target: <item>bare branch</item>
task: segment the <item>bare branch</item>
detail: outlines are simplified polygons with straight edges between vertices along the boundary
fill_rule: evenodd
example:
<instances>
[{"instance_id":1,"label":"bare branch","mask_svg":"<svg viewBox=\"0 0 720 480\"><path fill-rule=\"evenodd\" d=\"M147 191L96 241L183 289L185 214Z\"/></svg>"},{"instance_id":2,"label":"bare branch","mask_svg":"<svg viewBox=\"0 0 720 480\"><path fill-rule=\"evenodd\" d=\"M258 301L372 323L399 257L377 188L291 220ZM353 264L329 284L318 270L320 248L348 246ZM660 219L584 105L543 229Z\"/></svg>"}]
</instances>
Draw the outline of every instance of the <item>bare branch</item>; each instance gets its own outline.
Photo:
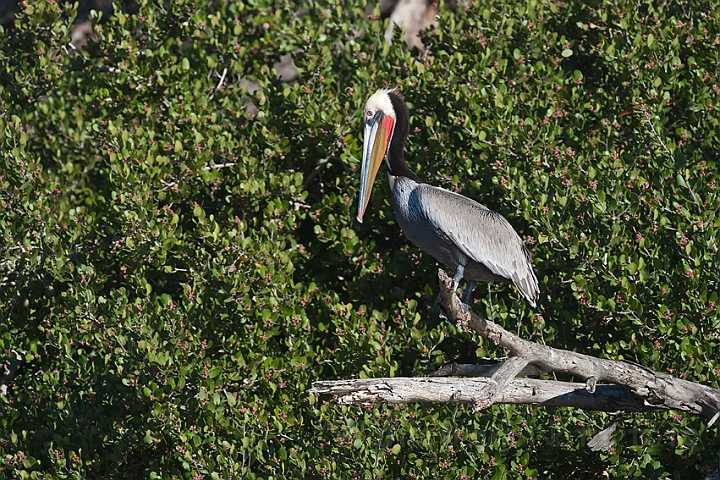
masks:
<instances>
[{"instance_id":1,"label":"bare branch","mask_svg":"<svg viewBox=\"0 0 720 480\"><path fill-rule=\"evenodd\" d=\"M511 352L511 357L501 365L448 365L433 373L431 378L392 378L344 380L315 382L310 393L337 395L338 403L410 403L414 402L471 403L475 409L486 408L494 403L537 404L548 406L568 406L590 410L617 412L632 412L656 410L678 410L700 416L712 422L716 420L720 411L720 389L672 377L626 361L612 361L541 345L522 339L494 323L465 310L456 295L452 279L440 268L439 275L441 290L438 303L448 317L460 327L472 330ZM518 375L540 374L545 372L565 373L586 380L584 384L524 378L519 380ZM465 375L491 378L441 378L449 375ZM601 449L607 442L603 436L598 436L596 446Z\"/></svg>"},{"instance_id":2,"label":"bare branch","mask_svg":"<svg viewBox=\"0 0 720 480\"><path fill-rule=\"evenodd\" d=\"M399 404L421 402L450 403L470 403L487 391L488 378L448 378L398 377L394 378L338 380L315 382L309 393L336 395L338 403L347 404L380 404L384 403ZM495 403L508 404L538 404L555 407L572 407L611 412L635 412L654 409L663 409L663 406L655 407L645 405L642 400L634 397L627 388L615 385L600 385L594 394L587 393L584 384L530 379L513 379L504 390L498 394Z\"/></svg>"},{"instance_id":3,"label":"bare branch","mask_svg":"<svg viewBox=\"0 0 720 480\"><path fill-rule=\"evenodd\" d=\"M238 164L234 162L232 163L227 163L217 164L207 165L203 167L203 170L208 171L212 170L213 169L219 169L231 167L232 167Z\"/></svg>"},{"instance_id":4,"label":"bare branch","mask_svg":"<svg viewBox=\"0 0 720 480\"><path fill-rule=\"evenodd\" d=\"M486 388L478 395L473 400L473 413L491 406L496 401L506 386L528 365L528 361L523 357L511 357L505 362L499 368L488 380Z\"/></svg>"},{"instance_id":5,"label":"bare branch","mask_svg":"<svg viewBox=\"0 0 720 480\"><path fill-rule=\"evenodd\" d=\"M491 377L497 370L501 368L501 364L488 365L468 364L458 364L454 363L446 365L429 375L432 377L459 376L464 377ZM546 372L534 365L528 365L521 370L518 376L537 376Z\"/></svg>"},{"instance_id":6,"label":"bare branch","mask_svg":"<svg viewBox=\"0 0 720 480\"><path fill-rule=\"evenodd\" d=\"M216 90L220 89L220 88L223 84L228 70L227 67L225 67L218 83L216 87Z\"/></svg>"},{"instance_id":7,"label":"bare branch","mask_svg":"<svg viewBox=\"0 0 720 480\"><path fill-rule=\"evenodd\" d=\"M608 426L594 436L588 443L588 447L593 451L597 451L606 449L612 445L612 436L616 429L617 423L617 418Z\"/></svg>"},{"instance_id":8,"label":"bare branch","mask_svg":"<svg viewBox=\"0 0 720 480\"><path fill-rule=\"evenodd\" d=\"M720 409L720 390L653 371L639 365L623 361L615 361L597 358L574 352L561 350L527 341L511 333L494 323L465 310L455 294L452 281L441 268L439 274L441 293L439 300L449 319L455 319L459 326L469 328L498 345L508 349L516 356L520 356L543 370L569 374L588 380L587 386L590 391L597 384L604 382L626 386L649 407L675 409L695 414L709 420L713 418Z\"/></svg>"}]
</instances>

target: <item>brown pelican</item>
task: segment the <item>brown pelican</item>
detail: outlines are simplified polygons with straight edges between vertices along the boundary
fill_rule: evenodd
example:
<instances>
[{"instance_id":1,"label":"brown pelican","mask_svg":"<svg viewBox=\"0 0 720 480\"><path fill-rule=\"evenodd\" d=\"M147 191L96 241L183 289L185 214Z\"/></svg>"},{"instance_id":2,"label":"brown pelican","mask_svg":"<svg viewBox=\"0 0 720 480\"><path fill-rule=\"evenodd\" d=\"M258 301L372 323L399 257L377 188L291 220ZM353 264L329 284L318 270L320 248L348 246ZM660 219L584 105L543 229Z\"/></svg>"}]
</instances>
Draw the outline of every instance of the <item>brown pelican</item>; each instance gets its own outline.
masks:
<instances>
[{"instance_id":1,"label":"brown pelican","mask_svg":"<svg viewBox=\"0 0 720 480\"><path fill-rule=\"evenodd\" d=\"M538 283L530 263L530 256L523 242L505 218L475 201L453 192L423 183L407 166L404 160L404 147L409 131L409 112L400 93L395 90L379 90L366 101L364 113L364 137L360 192L357 219L362 222L375 178L384 157L389 171L389 180L394 208L398 224L409 240L422 250L430 254L440 262L455 270L454 280L455 286L465 277L467 284L462 300L465 305L469 304L471 293L476 281L501 281L514 284L534 307L539 294Z\"/></svg>"}]
</instances>

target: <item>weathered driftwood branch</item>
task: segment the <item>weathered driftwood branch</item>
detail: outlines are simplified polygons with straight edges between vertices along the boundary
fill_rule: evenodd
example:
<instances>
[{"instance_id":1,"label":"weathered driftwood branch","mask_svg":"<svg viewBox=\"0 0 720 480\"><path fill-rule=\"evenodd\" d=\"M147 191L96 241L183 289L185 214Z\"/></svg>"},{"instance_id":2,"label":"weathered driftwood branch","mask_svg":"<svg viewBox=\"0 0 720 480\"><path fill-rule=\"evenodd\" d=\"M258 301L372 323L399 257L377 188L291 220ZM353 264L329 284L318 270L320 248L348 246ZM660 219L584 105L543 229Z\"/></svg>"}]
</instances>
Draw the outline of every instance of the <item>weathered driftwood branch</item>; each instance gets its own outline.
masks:
<instances>
[{"instance_id":1,"label":"weathered driftwood branch","mask_svg":"<svg viewBox=\"0 0 720 480\"><path fill-rule=\"evenodd\" d=\"M481 364L462 364L452 363L442 367L429 375L432 377L445 377L449 376L472 377L489 377L501 368L502 364L483 365ZM518 376L537 376L547 372L531 364L521 370Z\"/></svg>"},{"instance_id":2,"label":"weathered driftwood branch","mask_svg":"<svg viewBox=\"0 0 720 480\"><path fill-rule=\"evenodd\" d=\"M493 322L481 318L469 311L465 311L455 294L452 281L442 269L439 273L441 291L441 305L445 310L449 318L456 320L459 326L465 326L500 346L508 349L514 355L544 370L570 374L585 379L587 390L592 394L596 384L601 382L618 384L626 387L649 408L662 408L679 410L699 415L708 420L717 419L716 415L720 410L720 390L653 371L638 365L626 362L601 359L578 353L557 349L525 340L509 332ZM502 368L490 378L497 378L502 389Z\"/></svg>"},{"instance_id":3,"label":"weathered driftwood branch","mask_svg":"<svg viewBox=\"0 0 720 480\"><path fill-rule=\"evenodd\" d=\"M439 273L441 292L438 302L448 317L461 327L468 328L510 351L512 355L505 363L494 366L449 365L435 372L434 376L457 375L486 376L490 378L391 378L346 380L315 382L310 392L337 395L340 403L400 403L423 402L457 402L473 404L475 409L486 408L494 403L539 404L550 406L571 406L591 410L631 412L659 409L678 410L701 416L713 424L720 415L720 390L653 371L633 363L603 359L541 345L522 339L492 322L465 310L457 297L452 280L441 269ZM531 375L543 372L566 373L586 380L585 384L529 379L518 379L516 375Z\"/></svg>"},{"instance_id":4,"label":"weathered driftwood branch","mask_svg":"<svg viewBox=\"0 0 720 480\"><path fill-rule=\"evenodd\" d=\"M355 404L369 404L390 403L394 404L424 402L449 403L472 403L486 392L489 378L448 378L398 377L393 378L336 380L315 382L310 392L318 394L336 394L338 403ZM545 406L569 406L591 410L636 412L648 409L641 400L634 397L627 388L615 385L599 385L594 394L588 393L583 384L553 381L546 381L526 378L512 380L503 391L497 393L494 403L520 404L541 404Z\"/></svg>"}]
</instances>

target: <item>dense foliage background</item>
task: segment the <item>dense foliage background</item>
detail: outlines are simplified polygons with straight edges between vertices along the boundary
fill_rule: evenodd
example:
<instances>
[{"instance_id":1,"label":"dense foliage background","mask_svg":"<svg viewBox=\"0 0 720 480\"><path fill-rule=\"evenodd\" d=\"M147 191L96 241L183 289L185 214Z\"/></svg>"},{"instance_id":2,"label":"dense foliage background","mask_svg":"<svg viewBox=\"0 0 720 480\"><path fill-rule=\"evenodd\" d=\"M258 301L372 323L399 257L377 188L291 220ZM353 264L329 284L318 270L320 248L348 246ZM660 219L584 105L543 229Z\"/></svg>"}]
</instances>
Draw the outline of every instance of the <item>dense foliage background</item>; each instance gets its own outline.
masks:
<instances>
[{"instance_id":1,"label":"dense foliage background","mask_svg":"<svg viewBox=\"0 0 720 480\"><path fill-rule=\"evenodd\" d=\"M412 109L407 157L422 179L477 199L506 216L529 244L542 293L534 310L510 286L492 285L492 308L483 285L478 288L474 308L537 342L607 358L631 360L650 368L718 387L720 377L718 127L720 116L720 5L714 2L677 2L476 0L454 14L444 10L438 30L426 35L426 54L408 52L403 43L383 44L384 20L365 11L364 0L293 3L268 0L143 2L137 16L120 13L94 29L98 39L77 55L67 50L73 7L50 0L23 3L14 27L0 34L0 149L0 363L17 371L0 397L0 476L27 478L625 478L701 478L717 466L718 426L672 412L623 415L614 448L592 453L585 443L614 417L600 412L496 405L476 416L464 405L344 406L306 394L313 380L427 374L449 361L480 362L506 353L439 320L434 310L437 264L406 241L395 224L383 174L362 225L355 222L363 101L379 87L400 87ZM293 53L301 78L290 85L276 79L271 65L284 53ZM263 86L248 99L245 79ZM258 114L247 114L246 99L255 103Z\"/></svg>"}]
</instances>

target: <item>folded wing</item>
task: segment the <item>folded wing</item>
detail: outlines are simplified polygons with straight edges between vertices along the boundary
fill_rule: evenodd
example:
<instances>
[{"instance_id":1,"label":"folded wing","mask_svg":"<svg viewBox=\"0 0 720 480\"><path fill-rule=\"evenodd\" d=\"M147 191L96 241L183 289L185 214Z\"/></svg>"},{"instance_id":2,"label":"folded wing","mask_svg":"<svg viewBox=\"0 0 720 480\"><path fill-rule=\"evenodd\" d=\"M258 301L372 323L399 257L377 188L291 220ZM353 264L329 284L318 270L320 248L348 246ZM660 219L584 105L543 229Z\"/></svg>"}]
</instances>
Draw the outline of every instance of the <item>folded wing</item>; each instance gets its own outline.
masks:
<instances>
[{"instance_id":1,"label":"folded wing","mask_svg":"<svg viewBox=\"0 0 720 480\"><path fill-rule=\"evenodd\" d=\"M503 216L468 198L450 191L426 184L420 184L417 192L418 208L424 218L439 234L447 237L469 258L484 265L495 274L510 280L533 305L539 296L538 282L530 263L530 256L524 243L509 223Z\"/></svg>"}]
</instances>

